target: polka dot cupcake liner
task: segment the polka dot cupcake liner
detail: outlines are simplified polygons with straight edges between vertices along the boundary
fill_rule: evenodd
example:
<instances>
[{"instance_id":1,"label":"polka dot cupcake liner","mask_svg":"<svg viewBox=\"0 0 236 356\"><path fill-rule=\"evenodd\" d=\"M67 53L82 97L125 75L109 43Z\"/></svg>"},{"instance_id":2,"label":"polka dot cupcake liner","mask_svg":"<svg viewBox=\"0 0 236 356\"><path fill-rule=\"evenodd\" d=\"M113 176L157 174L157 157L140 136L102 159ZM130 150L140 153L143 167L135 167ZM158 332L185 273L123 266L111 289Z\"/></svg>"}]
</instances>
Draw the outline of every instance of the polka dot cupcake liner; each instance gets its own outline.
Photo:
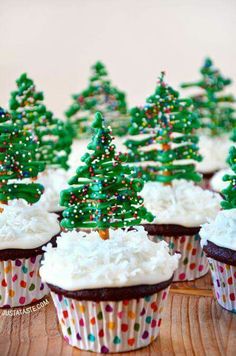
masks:
<instances>
[{"instance_id":1,"label":"polka dot cupcake liner","mask_svg":"<svg viewBox=\"0 0 236 356\"><path fill-rule=\"evenodd\" d=\"M40 263L42 255L38 255L30 258L16 259L17 260L0 261L0 307L3 307L7 308L23 306L37 301L41 299L46 295L49 294L49 290L46 284L43 284L39 275L39 271Z\"/></svg>"},{"instance_id":2,"label":"polka dot cupcake liner","mask_svg":"<svg viewBox=\"0 0 236 356\"><path fill-rule=\"evenodd\" d=\"M138 349L148 345L158 336L162 318L163 307L168 295L169 287L157 293L144 298L110 302L100 301L102 302L83 301L79 301L51 292L54 303L56 307L59 320L64 338L69 344L82 350L87 350L100 353L106 353L123 352Z\"/></svg>"},{"instance_id":3,"label":"polka dot cupcake liner","mask_svg":"<svg viewBox=\"0 0 236 356\"><path fill-rule=\"evenodd\" d=\"M214 287L214 292L217 300L220 305L225 309L234 313L236 313L236 266L232 266L218 261L211 258L208 258L209 263Z\"/></svg>"},{"instance_id":4,"label":"polka dot cupcake liner","mask_svg":"<svg viewBox=\"0 0 236 356\"><path fill-rule=\"evenodd\" d=\"M209 266L207 258L200 244L200 238L199 233L195 235L189 235L173 237L156 235L157 236L149 236L153 241L158 242L164 239L169 245L171 255L175 253L180 253L181 256L177 270L175 272L173 281L177 282L182 281L189 281L194 280L208 274Z\"/></svg>"}]
</instances>

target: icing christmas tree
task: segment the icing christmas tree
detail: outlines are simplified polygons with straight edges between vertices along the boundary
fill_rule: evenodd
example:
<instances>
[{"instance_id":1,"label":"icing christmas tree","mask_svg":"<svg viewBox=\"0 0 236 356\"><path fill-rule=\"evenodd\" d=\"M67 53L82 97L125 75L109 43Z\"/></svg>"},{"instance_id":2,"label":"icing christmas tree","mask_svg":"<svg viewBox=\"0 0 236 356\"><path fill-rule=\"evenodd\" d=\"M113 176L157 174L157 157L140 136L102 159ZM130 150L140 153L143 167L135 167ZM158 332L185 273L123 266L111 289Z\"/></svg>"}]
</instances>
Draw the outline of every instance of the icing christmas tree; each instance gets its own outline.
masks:
<instances>
[{"instance_id":1,"label":"icing christmas tree","mask_svg":"<svg viewBox=\"0 0 236 356\"><path fill-rule=\"evenodd\" d=\"M27 131L23 131L14 123L12 121L11 115L1 108L0 109L0 200L2 204L7 204L8 200L19 199L23 199L32 204L38 201L44 189L42 185L35 183L29 181L29 178L35 179L39 172L43 171L45 167L44 163L37 161L36 158L37 144L31 135Z\"/></svg>"},{"instance_id":2,"label":"icing christmas tree","mask_svg":"<svg viewBox=\"0 0 236 356\"><path fill-rule=\"evenodd\" d=\"M46 166L55 167L60 167L65 169L69 168L67 161L71 150L72 138L70 131L67 125L59 119L55 118L51 112L47 110L43 102L44 97L42 92L37 92L33 81L24 73L20 77L16 82L18 87L17 90L11 93L10 106L11 112L14 122L15 122L26 130L28 130L35 135L39 143L39 148L37 156L38 160L46 162Z\"/></svg>"},{"instance_id":3,"label":"icing christmas tree","mask_svg":"<svg viewBox=\"0 0 236 356\"><path fill-rule=\"evenodd\" d=\"M184 83L180 86L183 88L199 88L199 93L192 96L194 107L200 118L201 126L206 132L212 136L218 136L224 133L231 132L236 125L235 107L231 104L235 102L235 98L231 95L225 95L223 94L226 87L231 84L231 80L222 76L218 69L215 68L211 59L207 58L200 70L201 78L199 81L191 83Z\"/></svg>"},{"instance_id":4,"label":"icing christmas tree","mask_svg":"<svg viewBox=\"0 0 236 356\"><path fill-rule=\"evenodd\" d=\"M137 225L144 219L151 222L154 217L142 206L143 200L138 194L141 190L143 186L143 180L131 177L132 169L123 163L127 160L125 154L116 153L115 146L112 142L111 130L105 126L103 117L100 113L96 113L92 126L95 131L93 138L87 147L91 153L86 153L81 160L84 164L76 170L76 175L69 180L70 188L61 192L61 205L67 207L63 213L62 227L69 229L78 228L97 228L101 237L105 239L109 237L109 227L120 228Z\"/></svg>"},{"instance_id":5,"label":"icing christmas tree","mask_svg":"<svg viewBox=\"0 0 236 356\"><path fill-rule=\"evenodd\" d=\"M156 181L170 184L173 179L184 179L188 180L199 181L202 177L195 171L195 166L191 160L200 161L201 157L198 152L198 148L197 144L198 140L197 136L193 134L193 130L199 128L199 121L196 115L192 111L192 103L190 99L181 99L178 92L164 82L164 73L162 72L160 79L154 94L148 98L144 107L136 107L131 110L131 126L129 133L135 138L127 140L125 144L129 150L129 162L138 163L140 167L136 167L136 175L143 178L146 181Z\"/></svg>"},{"instance_id":6,"label":"icing christmas tree","mask_svg":"<svg viewBox=\"0 0 236 356\"><path fill-rule=\"evenodd\" d=\"M120 136L125 135L128 130L128 126L129 122L127 114L127 108L125 94L112 86L110 81L107 75L107 71L105 67L101 62L98 62L92 66L92 72L87 89L78 94L72 95L73 103L65 113L69 121L74 128L75 134L78 138L90 136L92 134L91 125L95 112L100 111L106 119L107 124L111 126L114 134Z\"/></svg>"},{"instance_id":7,"label":"icing christmas tree","mask_svg":"<svg viewBox=\"0 0 236 356\"><path fill-rule=\"evenodd\" d=\"M227 174L223 177L223 181L229 182L229 184L227 188L223 189L222 193L225 199L221 202L221 206L225 209L232 209L236 208L236 148L234 146L230 148L229 155L227 161L229 164L231 169L235 174Z\"/></svg>"}]
</instances>

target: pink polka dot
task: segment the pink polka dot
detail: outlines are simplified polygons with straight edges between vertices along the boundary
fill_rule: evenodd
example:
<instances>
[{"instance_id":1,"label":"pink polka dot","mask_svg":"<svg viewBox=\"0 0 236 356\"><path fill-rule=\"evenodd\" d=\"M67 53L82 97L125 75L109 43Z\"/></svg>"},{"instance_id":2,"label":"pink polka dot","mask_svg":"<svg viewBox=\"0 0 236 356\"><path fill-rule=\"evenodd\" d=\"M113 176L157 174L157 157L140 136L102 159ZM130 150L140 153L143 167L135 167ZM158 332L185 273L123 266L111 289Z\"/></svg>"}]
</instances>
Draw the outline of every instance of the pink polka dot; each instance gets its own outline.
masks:
<instances>
[{"instance_id":1,"label":"pink polka dot","mask_svg":"<svg viewBox=\"0 0 236 356\"><path fill-rule=\"evenodd\" d=\"M15 282L17 280L18 276L16 274L12 277L12 281Z\"/></svg>"},{"instance_id":2,"label":"pink polka dot","mask_svg":"<svg viewBox=\"0 0 236 356\"><path fill-rule=\"evenodd\" d=\"M181 273L179 276L179 280L184 280L186 277L185 273Z\"/></svg>"},{"instance_id":3,"label":"pink polka dot","mask_svg":"<svg viewBox=\"0 0 236 356\"><path fill-rule=\"evenodd\" d=\"M200 273L203 269L205 267L203 265L199 265L198 269Z\"/></svg>"},{"instance_id":4,"label":"pink polka dot","mask_svg":"<svg viewBox=\"0 0 236 356\"><path fill-rule=\"evenodd\" d=\"M163 300L166 298L167 294L166 292L163 292L162 299Z\"/></svg>"},{"instance_id":5,"label":"pink polka dot","mask_svg":"<svg viewBox=\"0 0 236 356\"><path fill-rule=\"evenodd\" d=\"M186 239L185 239L184 235L182 238L181 236L180 243L184 243Z\"/></svg>"},{"instance_id":6,"label":"pink polka dot","mask_svg":"<svg viewBox=\"0 0 236 356\"><path fill-rule=\"evenodd\" d=\"M222 266L218 266L219 271L222 273L224 272L224 270Z\"/></svg>"},{"instance_id":7,"label":"pink polka dot","mask_svg":"<svg viewBox=\"0 0 236 356\"><path fill-rule=\"evenodd\" d=\"M151 326L152 328L156 327L157 323L156 320L153 319L151 323Z\"/></svg>"},{"instance_id":8,"label":"pink polka dot","mask_svg":"<svg viewBox=\"0 0 236 356\"><path fill-rule=\"evenodd\" d=\"M84 325L84 320L81 318L79 321L79 325L83 327Z\"/></svg>"},{"instance_id":9,"label":"pink polka dot","mask_svg":"<svg viewBox=\"0 0 236 356\"><path fill-rule=\"evenodd\" d=\"M23 305L25 302L25 297L20 297L19 299L19 303Z\"/></svg>"}]
</instances>

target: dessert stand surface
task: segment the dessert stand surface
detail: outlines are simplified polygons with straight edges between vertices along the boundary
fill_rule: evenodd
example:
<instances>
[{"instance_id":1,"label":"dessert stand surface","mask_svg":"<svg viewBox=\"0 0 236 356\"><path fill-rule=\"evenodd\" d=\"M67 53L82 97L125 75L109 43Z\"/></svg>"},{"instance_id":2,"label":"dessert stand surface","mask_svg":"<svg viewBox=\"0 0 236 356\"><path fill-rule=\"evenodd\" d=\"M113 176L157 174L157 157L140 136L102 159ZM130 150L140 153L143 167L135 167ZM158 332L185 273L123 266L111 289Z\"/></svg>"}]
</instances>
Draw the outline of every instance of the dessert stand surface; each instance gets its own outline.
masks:
<instances>
[{"instance_id":1,"label":"dessert stand surface","mask_svg":"<svg viewBox=\"0 0 236 356\"><path fill-rule=\"evenodd\" d=\"M193 282L176 283L172 285L165 311L159 337L149 347L132 352L121 354L123 355L138 356L155 355L205 355L222 355L231 356L235 355L236 343L236 314L231 313L221 308L215 300L212 292L210 274ZM2 308L0 312L0 356L74 356L79 355L84 356L95 355L94 353L82 351L71 347L62 339L57 319L56 314L52 300L48 297L49 304L36 311L26 314L13 316L5 315Z\"/></svg>"}]
</instances>

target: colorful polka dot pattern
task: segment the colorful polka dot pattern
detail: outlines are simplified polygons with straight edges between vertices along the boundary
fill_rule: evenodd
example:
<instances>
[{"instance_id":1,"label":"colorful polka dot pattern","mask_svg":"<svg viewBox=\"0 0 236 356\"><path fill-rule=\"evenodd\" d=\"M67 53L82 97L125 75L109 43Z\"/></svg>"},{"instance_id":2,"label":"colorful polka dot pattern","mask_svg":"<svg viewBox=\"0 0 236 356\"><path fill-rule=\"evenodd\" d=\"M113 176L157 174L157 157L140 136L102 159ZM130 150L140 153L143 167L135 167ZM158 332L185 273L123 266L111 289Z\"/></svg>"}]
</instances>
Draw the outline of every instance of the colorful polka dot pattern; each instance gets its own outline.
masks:
<instances>
[{"instance_id":1,"label":"colorful polka dot pattern","mask_svg":"<svg viewBox=\"0 0 236 356\"><path fill-rule=\"evenodd\" d=\"M148 345L158 336L162 318L163 307L168 295L169 287L156 294L144 298L112 302L77 301L51 292L52 296L57 312L64 338L69 344L83 350L88 350L101 353L118 352L124 352L140 348Z\"/></svg>"},{"instance_id":2,"label":"colorful polka dot pattern","mask_svg":"<svg viewBox=\"0 0 236 356\"><path fill-rule=\"evenodd\" d=\"M236 266L231 266L209 258L208 260L209 262L214 288L216 298L219 304L224 308L236 314Z\"/></svg>"},{"instance_id":3,"label":"colorful polka dot pattern","mask_svg":"<svg viewBox=\"0 0 236 356\"><path fill-rule=\"evenodd\" d=\"M20 259L4 261L0 261L0 307L14 307L26 305L35 302L39 300L49 293L48 287L42 283L39 275L39 271L40 263L42 256L41 255L25 259Z\"/></svg>"},{"instance_id":4,"label":"colorful polka dot pattern","mask_svg":"<svg viewBox=\"0 0 236 356\"><path fill-rule=\"evenodd\" d=\"M170 253L180 253L181 255L178 268L175 273L174 277L174 281L189 281L194 280L208 273L209 267L208 261L206 256L201 247L200 242L200 238L199 233L195 235L181 236L176 237L156 236L149 236L153 241L157 242L161 240L164 240L169 243Z\"/></svg>"}]
</instances>

